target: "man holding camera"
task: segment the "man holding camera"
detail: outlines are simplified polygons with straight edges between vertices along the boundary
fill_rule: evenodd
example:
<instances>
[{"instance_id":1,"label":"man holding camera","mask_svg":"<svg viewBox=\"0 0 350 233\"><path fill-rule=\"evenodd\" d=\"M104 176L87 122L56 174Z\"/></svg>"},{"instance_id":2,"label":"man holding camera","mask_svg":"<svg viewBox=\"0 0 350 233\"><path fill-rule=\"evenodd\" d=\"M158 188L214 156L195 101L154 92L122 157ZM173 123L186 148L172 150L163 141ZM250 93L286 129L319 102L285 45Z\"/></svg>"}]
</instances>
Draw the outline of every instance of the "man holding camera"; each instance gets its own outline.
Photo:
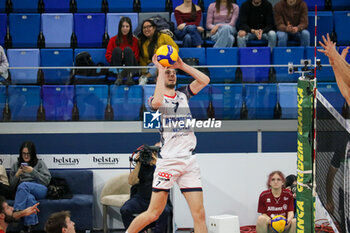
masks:
<instances>
[{"instance_id":1,"label":"man holding camera","mask_svg":"<svg viewBox=\"0 0 350 233\"><path fill-rule=\"evenodd\" d=\"M123 223L126 229L127 229L135 217L137 215L147 210L150 203L152 191L152 185L155 166L157 159L157 154L160 147L144 145L139 148L136 152L135 157L133 160L136 164L135 168L130 174L128 178L129 185L132 185L130 195L130 199L122 206L120 210L122 217ZM171 203L167 203L163 212L155 223L154 232L157 233L165 233L167 225L167 220L172 211Z\"/></svg>"}]
</instances>

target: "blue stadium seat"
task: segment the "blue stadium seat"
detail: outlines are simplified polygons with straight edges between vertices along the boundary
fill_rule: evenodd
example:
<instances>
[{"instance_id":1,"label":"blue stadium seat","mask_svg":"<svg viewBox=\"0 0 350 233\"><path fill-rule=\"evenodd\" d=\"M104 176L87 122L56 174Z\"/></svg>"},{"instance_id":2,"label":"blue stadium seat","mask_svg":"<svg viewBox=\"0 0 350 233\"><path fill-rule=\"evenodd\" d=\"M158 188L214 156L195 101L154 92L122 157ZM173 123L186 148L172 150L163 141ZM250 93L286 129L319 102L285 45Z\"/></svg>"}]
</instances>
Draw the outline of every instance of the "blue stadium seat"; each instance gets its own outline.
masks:
<instances>
[{"instance_id":1,"label":"blue stadium seat","mask_svg":"<svg viewBox=\"0 0 350 233\"><path fill-rule=\"evenodd\" d=\"M92 12L101 12L102 8L102 0L76 0L77 8L77 12L85 12L83 13Z\"/></svg>"},{"instance_id":2,"label":"blue stadium seat","mask_svg":"<svg viewBox=\"0 0 350 233\"><path fill-rule=\"evenodd\" d=\"M274 119L274 109L276 105L277 99L277 84L246 84L245 87L246 92L245 99L248 112L248 119Z\"/></svg>"},{"instance_id":3,"label":"blue stadium seat","mask_svg":"<svg viewBox=\"0 0 350 233\"><path fill-rule=\"evenodd\" d=\"M339 49L339 53L341 54L343 49L344 49L348 46L340 46ZM350 63L350 54L348 53L345 59L346 59L347 62Z\"/></svg>"},{"instance_id":4,"label":"blue stadium seat","mask_svg":"<svg viewBox=\"0 0 350 233\"><path fill-rule=\"evenodd\" d=\"M325 97L340 114L342 113L342 108L345 101L345 100L340 91L336 82L332 82L328 83L318 83L317 86L318 91Z\"/></svg>"},{"instance_id":5,"label":"blue stadium seat","mask_svg":"<svg viewBox=\"0 0 350 233\"><path fill-rule=\"evenodd\" d=\"M143 101L144 101L143 103L145 106L148 112L149 110L150 112L150 108L148 104L148 101L151 96L153 96L155 88L155 85L153 84L149 84L151 85L145 85L143 88Z\"/></svg>"},{"instance_id":6,"label":"blue stadium seat","mask_svg":"<svg viewBox=\"0 0 350 233\"><path fill-rule=\"evenodd\" d=\"M319 82L330 82L335 81L333 72L332 67L325 67L323 66L321 70L317 70L316 73L318 83ZM314 47L306 47L306 58L311 60L311 64L314 64ZM327 56L326 56L322 53L317 51L317 59L320 59L322 65L323 64L329 64L329 60ZM317 47L317 49L320 49L322 47Z\"/></svg>"},{"instance_id":7,"label":"blue stadium seat","mask_svg":"<svg viewBox=\"0 0 350 233\"><path fill-rule=\"evenodd\" d=\"M242 105L243 99L242 100L243 92L243 84L212 84L211 87L212 104L213 104L215 115L215 119L240 119L240 113Z\"/></svg>"},{"instance_id":8,"label":"blue stadium seat","mask_svg":"<svg viewBox=\"0 0 350 233\"><path fill-rule=\"evenodd\" d=\"M269 47L250 47L246 48L239 48L239 51L240 65L270 65L271 63L271 52ZM242 71L242 78L243 82L267 82L269 79L269 69L268 67L254 68L244 68L243 66Z\"/></svg>"},{"instance_id":9,"label":"blue stadium seat","mask_svg":"<svg viewBox=\"0 0 350 233\"><path fill-rule=\"evenodd\" d=\"M35 13L38 12L38 0L11 0L13 9L13 12L24 12L28 13L31 12Z\"/></svg>"},{"instance_id":10,"label":"blue stadium seat","mask_svg":"<svg viewBox=\"0 0 350 233\"><path fill-rule=\"evenodd\" d=\"M40 14L32 13L23 14L19 13L10 13L9 16L9 26L10 32L12 39L12 43L13 47L24 48L32 47L37 47L37 42L40 31Z\"/></svg>"},{"instance_id":11,"label":"blue stadium seat","mask_svg":"<svg viewBox=\"0 0 350 233\"><path fill-rule=\"evenodd\" d=\"M194 96L190 98L189 102L189 106L191 111L192 117L196 119L208 119L208 117L207 113L210 100L210 94L211 90L209 89L211 88L209 85L204 88L198 93ZM189 84L180 84L179 83L178 88L184 86Z\"/></svg>"},{"instance_id":12,"label":"blue stadium seat","mask_svg":"<svg viewBox=\"0 0 350 233\"><path fill-rule=\"evenodd\" d=\"M205 48L181 48L179 51L179 56L182 58L198 58L199 60L199 65L205 65L206 63L206 61Z\"/></svg>"},{"instance_id":13,"label":"blue stadium seat","mask_svg":"<svg viewBox=\"0 0 350 233\"><path fill-rule=\"evenodd\" d=\"M286 119L296 119L297 117L297 84L295 83L281 83L279 84L278 85L278 102L280 103L281 109L281 118Z\"/></svg>"},{"instance_id":14,"label":"blue stadium seat","mask_svg":"<svg viewBox=\"0 0 350 233\"><path fill-rule=\"evenodd\" d=\"M103 36L105 32L105 14L101 13L75 13L74 16L74 29L77 39L77 43L78 47L102 47Z\"/></svg>"},{"instance_id":15,"label":"blue stadium seat","mask_svg":"<svg viewBox=\"0 0 350 233\"><path fill-rule=\"evenodd\" d=\"M41 101L41 86L29 86L19 85L13 86L11 85L8 87L9 105L11 112L11 121L37 121L37 114Z\"/></svg>"},{"instance_id":16,"label":"blue stadium seat","mask_svg":"<svg viewBox=\"0 0 350 233\"><path fill-rule=\"evenodd\" d=\"M0 121L2 121L3 117L3 111L5 106L6 100L6 86L0 86Z\"/></svg>"},{"instance_id":17,"label":"blue stadium seat","mask_svg":"<svg viewBox=\"0 0 350 233\"><path fill-rule=\"evenodd\" d=\"M141 12L164 12L165 10L165 5L166 1L164 0L142 0L141 3Z\"/></svg>"},{"instance_id":18,"label":"blue stadium seat","mask_svg":"<svg viewBox=\"0 0 350 233\"><path fill-rule=\"evenodd\" d=\"M308 10L311 11L315 11L315 5L317 5L317 9L318 11L323 10L324 10L325 6L325 0L309 0L305 1L308 7Z\"/></svg>"},{"instance_id":19,"label":"blue stadium seat","mask_svg":"<svg viewBox=\"0 0 350 233\"><path fill-rule=\"evenodd\" d=\"M43 93L43 104L45 111L45 119L49 121L67 121L72 120L73 101L74 95L74 86L70 85L43 85L42 89Z\"/></svg>"},{"instance_id":20,"label":"blue stadium seat","mask_svg":"<svg viewBox=\"0 0 350 233\"><path fill-rule=\"evenodd\" d=\"M41 58L41 66L44 67L48 67L69 66L73 66L73 53L72 49L41 49L41 54L40 52ZM70 69L43 69L44 75L44 79L46 84L67 84L69 83L71 74Z\"/></svg>"},{"instance_id":21,"label":"blue stadium seat","mask_svg":"<svg viewBox=\"0 0 350 233\"><path fill-rule=\"evenodd\" d=\"M204 0L204 12L207 12L208 10L209 5L214 2L216 1L214 0Z\"/></svg>"},{"instance_id":22,"label":"blue stadium seat","mask_svg":"<svg viewBox=\"0 0 350 233\"><path fill-rule=\"evenodd\" d=\"M75 100L78 108L79 116L79 120L105 120L105 110L107 105L108 93L108 85L76 85L75 94Z\"/></svg>"},{"instance_id":23,"label":"blue stadium seat","mask_svg":"<svg viewBox=\"0 0 350 233\"><path fill-rule=\"evenodd\" d=\"M322 41L322 35L326 35L328 32L330 36L333 30L333 15L331 11L318 11L317 14L317 45L319 45L318 41ZM310 45L314 45L315 28L315 12L308 12L308 22L309 22L308 26L308 30L310 33Z\"/></svg>"},{"instance_id":24,"label":"blue stadium seat","mask_svg":"<svg viewBox=\"0 0 350 233\"><path fill-rule=\"evenodd\" d=\"M73 14L67 13L60 13L56 14L51 13L47 14L42 14L42 31L44 35L45 39L45 47L52 47L56 48L65 47L69 48L71 44L71 38L73 31Z\"/></svg>"},{"instance_id":25,"label":"blue stadium seat","mask_svg":"<svg viewBox=\"0 0 350 233\"><path fill-rule=\"evenodd\" d=\"M207 65L238 65L238 48L207 48L206 51ZM211 82L234 81L235 79L236 68L209 68L210 72Z\"/></svg>"},{"instance_id":26,"label":"blue stadium seat","mask_svg":"<svg viewBox=\"0 0 350 233\"><path fill-rule=\"evenodd\" d=\"M0 45L3 46L4 46L5 38L7 30L7 15L5 14L0 14Z\"/></svg>"},{"instance_id":27,"label":"blue stadium seat","mask_svg":"<svg viewBox=\"0 0 350 233\"><path fill-rule=\"evenodd\" d=\"M50 13L66 13L70 12L70 0L43 0L44 4L44 8L45 12Z\"/></svg>"},{"instance_id":28,"label":"blue stadium seat","mask_svg":"<svg viewBox=\"0 0 350 233\"><path fill-rule=\"evenodd\" d=\"M102 48L98 48L94 49L93 48L89 49L75 49L74 52L74 58L81 52L85 51L90 53L91 56L93 61L95 64L100 63L105 64L103 65L108 65L108 64L105 57L106 49Z\"/></svg>"},{"instance_id":29,"label":"blue stadium seat","mask_svg":"<svg viewBox=\"0 0 350 233\"><path fill-rule=\"evenodd\" d=\"M114 120L121 120L136 121L140 119L140 112L143 101L143 91L142 86L135 85L133 86L116 86L114 85L110 87L110 91L111 105L113 109L114 113Z\"/></svg>"},{"instance_id":30,"label":"blue stadium seat","mask_svg":"<svg viewBox=\"0 0 350 233\"><path fill-rule=\"evenodd\" d=\"M7 51L7 55L10 66L11 67L39 67L40 65L40 54L39 49L8 49ZM37 77L38 69L12 69L14 70L10 70L11 76L11 82L14 84L32 84L37 83Z\"/></svg>"},{"instance_id":31,"label":"blue stadium seat","mask_svg":"<svg viewBox=\"0 0 350 233\"><path fill-rule=\"evenodd\" d=\"M334 11L339 10L350 10L350 2L347 0L333 0L331 1L332 5L332 8Z\"/></svg>"},{"instance_id":32,"label":"blue stadium seat","mask_svg":"<svg viewBox=\"0 0 350 233\"><path fill-rule=\"evenodd\" d=\"M304 59L304 47L274 47L272 53L272 64L277 65L288 65L289 62L291 62L295 65L299 65L303 63L301 63L301 59ZM277 82L296 82L300 74L296 73L292 74L288 74L288 67L274 67L274 68L276 72L276 78Z\"/></svg>"},{"instance_id":33,"label":"blue stadium seat","mask_svg":"<svg viewBox=\"0 0 350 233\"><path fill-rule=\"evenodd\" d=\"M350 29L349 31L350 25L350 11L335 11L334 14L334 26L335 32L337 36L337 45L349 45L350 43Z\"/></svg>"},{"instance_id":34,"label":"blue stadium seat","mask_svg":"<svg viewBox=\"0 0 350 233\"><path fill-rule=\"evenodd\" d=\"M183 0L172 0L173 10L178 6L182 4L183 2ZM198 5L198 0L192 0L193 3L197 5Z\"/></svg>"},{"instance_id":35,"label":"blue stadium seat","mask_svg":"<svg viewBox=\"0 0 350 233\"><path fill-rule=\"evenodd\" d=\"M0 0L0 12L5 12L6 8L6 1L8 0Z\"/></svg>"},{"instance_id":36,"label":"blue stadium seat","mask_svg":"<svg viewBox=\"0 0 350 233\"><path fill-rule=\"evenodd\" d=\"M109 12L123 13L124 12L133 12L133 1L127 0L108 0Z\"/></svg>"},{"instance_id":37,"label":"blue stadium seat","mask_svg":"<svg viewBox=\"0 0 350 233\"><path fill-rule=\"evenodd\" d=\"M137 28L138 24L138 14L136 13L107 13L107 32L110 38L118 34L118 28L120 19L125 16L129 17L131 19L132 27L132 31L133 31Z\"/></svg>"}]
</instances>

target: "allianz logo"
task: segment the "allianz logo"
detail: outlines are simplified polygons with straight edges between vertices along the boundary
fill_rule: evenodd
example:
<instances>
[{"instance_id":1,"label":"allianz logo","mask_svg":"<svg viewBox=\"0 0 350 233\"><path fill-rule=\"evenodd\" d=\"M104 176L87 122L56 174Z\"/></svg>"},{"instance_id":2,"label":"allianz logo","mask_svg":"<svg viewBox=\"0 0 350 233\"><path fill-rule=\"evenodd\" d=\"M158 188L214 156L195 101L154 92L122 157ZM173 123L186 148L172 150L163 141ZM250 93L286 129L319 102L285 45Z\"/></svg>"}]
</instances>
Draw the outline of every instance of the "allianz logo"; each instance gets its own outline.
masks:
<instances>
[{"instance_id":1,"label":"allianz logo","mask_svg":"<svg viewBox=\"0 0 350 233\"><path fill-rule=\"evenodd\" d=\"M119 159L116 157L104 157L106 156L97 157L93 156L93 162L98 164L101 165L112 165L117 164L119 163Z\"/></svg>"},{"instance_id":2,"label":"allianz logo","mask_svg":"<svg viewBox=\"0 0 350 233\"><path fill-rule=\"evenodd\" d=\"M59 165L78 165L80 161L80 159L78 158L62 157L61 158L53 157L53 163L57 163Z\"/></svg>"}]
</instances>

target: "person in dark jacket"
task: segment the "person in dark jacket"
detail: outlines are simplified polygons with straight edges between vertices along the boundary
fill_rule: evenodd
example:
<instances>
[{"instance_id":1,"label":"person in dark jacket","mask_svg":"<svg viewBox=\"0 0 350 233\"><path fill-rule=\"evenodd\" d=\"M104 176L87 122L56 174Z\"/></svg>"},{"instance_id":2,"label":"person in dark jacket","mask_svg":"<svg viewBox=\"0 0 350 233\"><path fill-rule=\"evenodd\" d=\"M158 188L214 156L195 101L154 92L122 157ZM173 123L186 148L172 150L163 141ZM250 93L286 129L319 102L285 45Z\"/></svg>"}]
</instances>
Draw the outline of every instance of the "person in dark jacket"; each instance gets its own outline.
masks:
<instances>
[{"instance_id":1,"label":"person in dark jacket","mask_svg":"<svg viewBox=\"0 0 350 233\"><path fill-rule=\"evenodd\" d=\"M302 0L280 0L274 7L274 14L275 22L277 30L278 46L287 46L287 41L291 39L293 40L300 41L301 46L310 46L310 34L307 29L308 25L308 11L307 4Z\"/></svg>"},{"instance_id":2,"label":"person in dark jacket","mask_svg":"<svg viewBox=\"0 0 350 233\"><path fill-rule=\"evenodd\" d=\"M248 0L243 3L240 9L239 24L239 30L237 38L237 43L238 47L246 47L246 42L252 40L268 40L268 46L272 48L276 46L276 34L274 30L273 13L273 9L271 4L266 0Z\"/></svg>"}]
</instances>

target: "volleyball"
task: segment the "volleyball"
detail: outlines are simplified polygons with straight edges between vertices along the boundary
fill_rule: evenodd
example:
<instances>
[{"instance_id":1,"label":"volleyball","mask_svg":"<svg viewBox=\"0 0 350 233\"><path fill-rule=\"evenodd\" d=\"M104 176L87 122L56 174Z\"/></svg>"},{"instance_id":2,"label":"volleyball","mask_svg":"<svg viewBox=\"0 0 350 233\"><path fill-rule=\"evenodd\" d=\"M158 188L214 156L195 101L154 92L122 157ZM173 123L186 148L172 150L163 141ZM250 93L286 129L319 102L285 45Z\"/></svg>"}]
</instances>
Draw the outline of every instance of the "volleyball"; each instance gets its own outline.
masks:
<instances>
[{"instance_id":1,"label":"volleyball","mask_svg":"<svg viewBox=\"0 0 350 233\"><path fill-rule=\"evenodd\" d=\"M170 45L162 45L162 46L158 48L156 52L157 56L157 59L160 64L166 67L172 66L177 61L178 57L178 53L176 49L175 49Z\"/></svg>"},{"instance_id":2,"label":"volleyball","mask_svg":"<svg viewBox=\"0 0 350 233\"><path fill-rule=\"evenodd\" d=\"M285 227L287 223L287 221L285 217L281 215L277 215L273 217L271 221L271 228L272 228L274 232L280 233L284 232Z\"/></svg>"}]
</instances>

